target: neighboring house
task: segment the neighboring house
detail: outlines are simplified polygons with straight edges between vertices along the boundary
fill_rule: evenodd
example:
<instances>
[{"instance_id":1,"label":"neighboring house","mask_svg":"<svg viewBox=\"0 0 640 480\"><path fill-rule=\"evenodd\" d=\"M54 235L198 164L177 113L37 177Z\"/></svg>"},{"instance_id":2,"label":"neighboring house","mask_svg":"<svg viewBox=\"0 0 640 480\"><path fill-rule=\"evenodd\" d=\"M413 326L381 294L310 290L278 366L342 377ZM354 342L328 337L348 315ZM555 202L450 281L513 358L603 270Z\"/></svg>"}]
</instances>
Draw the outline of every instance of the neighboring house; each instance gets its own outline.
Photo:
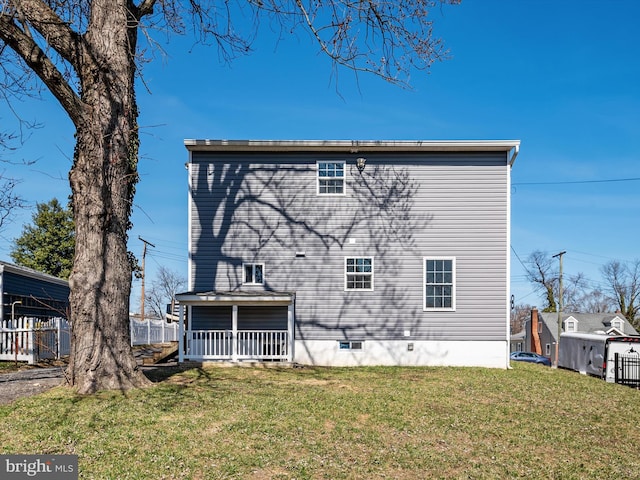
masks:
<instances>
[{"instance_id":1,"label":"neighboring house","mask_svg":"<svg viewBox=\"0 0 640 480\"><path fill-rule=\"evenodd\" d=\"M510 343L510 351L513 352L525 351L526 333L524 329L519 332L515 334L511 334Z\"/></svg>"},{"instance_id":2,"label":"neighboring house","mask_svg":"<svg viewBox=\"0 0 640 480\"><path fill-rule=\"evenodd\" d=\"M0 261L0 290L2 301L0 308L0 320L11 320L12 315L16 317L26 317L44 320L51 318L66 318L68 314L69 298L69 281L28 268Z\"/></svg>"},{"instance_id":3,"label":"neighboring house","mask_svg":"<svg viewBox=\"0 0 640 480\"><path fill-rule=\"evenodd\" d=\"M189 292L177 295L185 335L180 335L180 360L278 360L317 365L433 365L509 367L510 180L511 170L519 149L519 141L276 141L185 140L189 156Z\"/></svg>"},{"instance_id":4,"label":"neighboring house","mask_svg":"<svg viewBox=\"0 0 640 480\"><path fill-rule=\"evenodd\" d=\"M594 333L606 335L638 335L638 333L621 313L601 313L595 314L562 312L561 317L561 333L568 332ZM541 354L555 359L555 346L558 335L558 312L540 312L534 308L531 313L531 318L527 322L525 327L526 333L525 350Z\"/></svg>"}]
</instances>

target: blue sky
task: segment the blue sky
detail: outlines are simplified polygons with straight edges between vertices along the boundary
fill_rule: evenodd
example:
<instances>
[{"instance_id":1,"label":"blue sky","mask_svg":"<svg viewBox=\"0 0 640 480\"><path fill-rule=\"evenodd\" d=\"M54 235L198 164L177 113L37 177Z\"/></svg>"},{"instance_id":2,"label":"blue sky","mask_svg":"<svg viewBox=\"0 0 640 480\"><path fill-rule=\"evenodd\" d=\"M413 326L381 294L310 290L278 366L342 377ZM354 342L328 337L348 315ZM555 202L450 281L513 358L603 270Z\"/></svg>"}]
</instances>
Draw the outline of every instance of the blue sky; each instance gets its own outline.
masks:
<instances>
[{"instance_id":1,"label":"blue sky","mask_svg":"<svg viewBox=\"0 0 640 480\"><path fill-rule=\"evenodd\" d=\"M242 139L452 139L520 139L523 143L512 174L512 247L523 261L534 249L556 253L566 250L563 269L569 276L583 271L595 287L601 285L600 266L612 259L630 261L638 257L640 186L640 177L640 31L636 24L640 16L640 2L629 0L606 2L589 0L537 1L463 0L462 5L432 11L436 34L444 39L452 58L433 66L429 75L413 71L410 90L404 90L372 76L341 70L334 76L330 65L304 33L278 38L266 25L260 32L252 54L225 65L219 62L216 49L194 46L190 38L175 38L162 46L168 55L144 67L145 86L138 89L142 141L139 183L129 249L139 256L143 250L138 235L156 245L149 249L146 263L149 282L161 264L187 277L187 187L185 138ZM5 165L6 173L24 179L18 190L32 205L55 198L64 199L70 194L67 179L74 147L73 127L56 102L47 96L41 101L26 101L13 105L23 118L43 124L11 158L38 159L34 166ZM541 304L516 256L512 255L512 291L518 303ZM34 212L25 209L0 236L0 259L8 260L11 243ZM3 130L12 129L12 116L2 104L0 114ZM139 305L139 285L136 281L132 295L132 310Z\"/></svg>"}]
</instances>

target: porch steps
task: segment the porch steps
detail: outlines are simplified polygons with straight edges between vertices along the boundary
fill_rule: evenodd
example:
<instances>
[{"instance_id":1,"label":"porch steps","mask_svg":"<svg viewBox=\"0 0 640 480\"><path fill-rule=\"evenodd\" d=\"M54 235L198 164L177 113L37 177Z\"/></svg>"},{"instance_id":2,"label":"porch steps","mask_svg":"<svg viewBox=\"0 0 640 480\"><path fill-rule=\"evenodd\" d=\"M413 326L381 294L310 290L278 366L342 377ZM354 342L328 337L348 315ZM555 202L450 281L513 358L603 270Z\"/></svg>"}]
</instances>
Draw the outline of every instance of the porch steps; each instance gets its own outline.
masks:
<instances>
[{"instance_id":1,"label":"porch steps","mask_svg":"<svg viewBox=\"0 0 640 480\"><path fill-rule=\"evenodd\" d=\"M150 355L144 355L142 359L142 365L152 365L157 363L162 362L171 357L177 354L178 350L178 342L167 342L169 343L157 344L151 346L148 350L150 353Z\"/></svg>"}]
</instances>

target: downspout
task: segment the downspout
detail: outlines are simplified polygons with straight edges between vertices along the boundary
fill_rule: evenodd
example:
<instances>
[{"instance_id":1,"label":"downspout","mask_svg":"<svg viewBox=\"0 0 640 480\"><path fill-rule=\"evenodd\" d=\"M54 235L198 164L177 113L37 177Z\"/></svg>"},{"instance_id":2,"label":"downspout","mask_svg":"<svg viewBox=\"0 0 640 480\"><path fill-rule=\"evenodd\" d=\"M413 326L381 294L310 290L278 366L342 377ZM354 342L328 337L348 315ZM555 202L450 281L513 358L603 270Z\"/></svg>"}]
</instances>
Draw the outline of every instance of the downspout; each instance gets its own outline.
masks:
<instances>
[{"instance_id":1,"label":"downspout","mask_svg":"<svg viewBox=\"0 0 640 480\"><path fill-rule=\"evenodd\" d=\"M194 286L193 277L193 261L192 242L193 238L192 229L193 225L192 210L194 182L193 177L192 179L194 169L193 166L193 153L190 149L187 156L189 156L188 160L185 164L185 168L188 173L188 291L193 291Z\"/></svg>"},{"instance_id":2,"label":"downspout","mask_svg":"<svg viewBox=\"0 0 640 480\"><path fill-rule=\"evenodd\" d=\"M506 247L505 251L506 271L506 323L505 327L506 331L506 356L505 360L507 369L510 368L511 336L511 316L512 312L511 303L511 257L510 253L511 239L511 161L507 168L506 173L507 180L506 185L506 200L507 204L506 209Z\"/></svg>"}]
</instances>

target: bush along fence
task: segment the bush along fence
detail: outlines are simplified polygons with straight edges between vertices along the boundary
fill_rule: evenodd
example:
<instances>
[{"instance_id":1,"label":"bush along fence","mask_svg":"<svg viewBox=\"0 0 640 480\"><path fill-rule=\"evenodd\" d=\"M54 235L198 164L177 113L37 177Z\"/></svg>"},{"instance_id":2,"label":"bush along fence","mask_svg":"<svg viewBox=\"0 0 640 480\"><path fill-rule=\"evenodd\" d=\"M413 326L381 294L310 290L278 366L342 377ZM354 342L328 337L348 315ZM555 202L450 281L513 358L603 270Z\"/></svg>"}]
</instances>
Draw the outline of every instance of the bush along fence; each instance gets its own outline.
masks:
<instances>
[{"instance_id":1,"label":"bush along fence","mask_svg":"<svg viewBox=\"0 0 640 480\"><path fill-rule=\"evenodd\" d=\"M178 322L168 323L163 320L147 319L143 321L132 318L130 319L131 341L131 345L148 345L165 343L178 341Z\"/></svg>"},{"instance_id":2,"label":"bush along fence","mask_svg":"<svg viewBox=\"0 0 640 480\"><path fill-rule=\"evenodd\" d=\"M21 317L17 319L0 321L0 360L26 362L33 364L45 359L59 359L70 354L70 324L66 318L53 318L45 320L38 318Z\"/></svg>"}]
</instances>

